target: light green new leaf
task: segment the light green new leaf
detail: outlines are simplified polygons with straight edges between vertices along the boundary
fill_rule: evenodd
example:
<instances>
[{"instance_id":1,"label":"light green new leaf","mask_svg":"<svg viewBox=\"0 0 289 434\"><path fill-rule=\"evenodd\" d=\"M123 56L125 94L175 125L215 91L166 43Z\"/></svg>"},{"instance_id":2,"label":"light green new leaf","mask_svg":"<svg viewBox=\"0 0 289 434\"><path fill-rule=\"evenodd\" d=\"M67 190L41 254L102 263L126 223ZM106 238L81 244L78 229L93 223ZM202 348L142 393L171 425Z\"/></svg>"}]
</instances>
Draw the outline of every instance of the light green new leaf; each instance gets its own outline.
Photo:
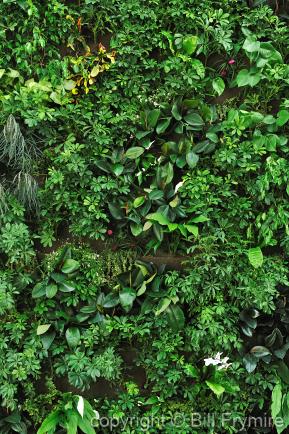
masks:
<instances>
[{"instance_id":1,"label":"light green new leaf","mask_svg":"<svg viewBox=\"0 0 289 434\"><path fill-rule=\"evenodd\" d=\"M45 333L46 333L51 326L51 324L42 324L44 325L39 325L37 328L37 335L41 335Z\"/></svg>"},{"instance_id":2,"label":"light green new leaf","mask_svg":"<svg viewBox=\"0 0 289 434\"><path fill-rule=\"evenodd\" d=\"M225 88L225 84L222 78L221 77L217 77L212 83L213 88L219 96L224 92Z\"/></svg>"},{"instance_id":3,"label":"light green new leaf","mask_svg":"<svg viewBox=\"0 0 289 434\"><path fill-rule=\"evenodd\" d=\"M249 249L247 254L248 254L249 261L254 268L257 268L262 266L263 262L263 255L262 251L260 247L257 247Z\"/></svg>"},{"instance_id":4,"label":"light green new leaf","mask_svg":"<svg viewBox=\"0 0 289 434\"><path fill-rule=\"evenodd\" d=\"M130 159L135 159L141 156L144 152L144 148L136 146L136 147L129 148L126 152L126 157Z\"/></svg>"},{"instance_id":5,"label":"light green new leaf","mask_svg":"<svg viewBox=\"0 0 289 434\"><path fill-rule=\"evenodd\" d=\"M165 215L162 214L158 212L154 213L152 213L147 215L146 218L148 220L156 221L157 222L161 225L166 226L170 224L170 222Z\"/></svg>"},{"instance_id":6,"label":"light green new leaf","mask_svg":"<svg viewBox=\"0 0 289 434\"><path fill-rule=\"evenodd\" d=\"M218 396L220 396L225 390L225 389L222 385L215 383L212 382L207 380L206 383L209 388Z\"/></svg>"},{"instance_id":7,"label":"light green new leaf","mask_svg":"<svg viewBox=\"0 0 289 434\"><path fill-rule=\"evenodd\" d=\"M281 384L279 383L277 383L274 388L272 392L271 406L271 410L272 418L275 419L280 412L281 411L282 399L282 391Z\"/></svg>"}]
</instances>

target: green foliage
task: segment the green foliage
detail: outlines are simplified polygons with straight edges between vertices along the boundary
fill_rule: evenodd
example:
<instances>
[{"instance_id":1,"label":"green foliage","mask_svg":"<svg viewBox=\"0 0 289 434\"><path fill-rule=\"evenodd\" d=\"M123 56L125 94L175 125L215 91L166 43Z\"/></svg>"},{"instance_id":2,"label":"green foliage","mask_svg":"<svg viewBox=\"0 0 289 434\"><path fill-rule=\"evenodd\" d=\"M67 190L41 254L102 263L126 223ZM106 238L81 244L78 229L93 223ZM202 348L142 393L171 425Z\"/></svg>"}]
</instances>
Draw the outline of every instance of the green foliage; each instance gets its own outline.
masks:
<instances>
[{"instance_id":1,"label":"green foliage","mask_svg":"<svg viewBox=\"0 0 289 434\"><path fill-rule=\"evenodd\" d=\"M278 433L288 427L288 331L289 174L288 155L289 102L287 98L289 79L289 34L285 1L208 0L200 1L87 0L80 2L5 0L2 6L0 22L0 125L0 343L0 432L43 433L109 432L100 425L100 415L119 421L129 417L130 423L121 432L140 433L139 418L160 418L145 429L151 433L241 433L240 420L271 412ZM209 426L192 427L191 412L218 414L229 412L232 419ZM177 427L175 415L184 416ZM284 420L282 426L277 426L279 416Z\"/></svg>"}]
</instances>

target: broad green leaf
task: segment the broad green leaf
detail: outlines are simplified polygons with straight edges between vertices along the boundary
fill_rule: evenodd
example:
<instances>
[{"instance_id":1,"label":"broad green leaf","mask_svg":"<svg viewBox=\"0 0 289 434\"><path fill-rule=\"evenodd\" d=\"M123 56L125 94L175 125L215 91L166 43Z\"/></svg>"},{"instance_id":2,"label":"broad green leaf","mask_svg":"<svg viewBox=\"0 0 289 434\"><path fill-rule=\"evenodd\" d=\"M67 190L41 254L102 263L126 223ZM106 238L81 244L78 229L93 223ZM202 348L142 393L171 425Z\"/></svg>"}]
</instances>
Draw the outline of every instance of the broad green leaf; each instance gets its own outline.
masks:
<instances>
[{"instance_id":1,"label":"broad green leaf","mask_svg":"<svg viewBox=\"0 0 289 434\"><path fill-rule=\"evenodd\" d=\"M150 191L148 195L150 200L158 200L162 198L163 198L164 194L164 192L160 190L156 189L155 189L151 191Z\"/></svg>"},{"instance_id":2,"label":"broad green leaf","mask_svg":"<svg viewBox=\"0 0 289 434\"><path fill-rule=\"evenodd\" d=\"M148 230L152 227L153 223L150 221L146 221L148 222L145 222L143 227L143 231L147 231Z\"/></svg>"},{"instance_id":3,"label":"broad green leaf","mask_svg":"<svg viewBox=\"0 0 289 434\"><path fill-rule=\"evenodd\" d=\"M153 227L153 231L157 239L160 243L163 241L164 236L164 232L162 228L158 223L154 223Z\"/></svg>"},{"instance_id":4,"label":"broad green leaf","mask_svg":"<svg viewBox=\"0 0 289 434\"><path fill-rule=\"evenodd\" d=\"M178 121L180 121L182 118L181 111L180 113L178 102L175 102L172 107L172 111L171 111L174 118Z\"/></svg>"},{"instance_id":5,"label":"broad green leaf","mask_svg":"<svg viewBox=\"0 0 289 434\"><path fill-rule=\"evenodd\" d=\"M210 220L208 217L201 215L195 217L191 219L190 218L190 223L201 223L206 222Z\"/></svg>"},{"instance_id":6,"label":"broad green leaf","mask_svg":"<svg viewBox=\"0 0 289 434\"><path fill-rule=\"evenodd\" d=\"M56 410L58 411L54 411L47 416L44 420L42 424L39 429L38 428L37 434L49 434L54 432L53 430L57 427L58 423L61 419L61 414L60 410Z\"/></svg>"},{"instance_id":7,"label":"broad green leaf","mask_svg":"<svg viewBox=\"0 0 289 434\"><path fill-rule=\"evenodd\" d=\"M170 306L165 310L165 314L167 317L168 323L171 328L175 331L178 331L183 329L185 325L185 318L183 310L178 305L174 305L170 304Z\"/></svg>"},{"instance_id":8,"label":"broad green leaf","mask_svg":"<svg viewBox=\"0 0 289 434\"><path fill-rule=\"evenodd\" d=\"M136 292L131 288L124 288L119 294L119 298L122 306L131 306L136 297Z\"/></svg>"},{"instance_id":9,"label":"broad green leaf","mask_svg":"<svg viewBox=\"0 0 289 434\"><path fill-rule=\"evenodd\" d=\"M147 220L150 220L158 222L161 226L162 225L166 226L171 223L170 222L165 215L162 214L158 212L153 213L149 214L146 217Z\"/></svg>"},{"instance_id":10,"label":"broad green leaf","mask_svg":"<svg viewBox=\"0 0 289 434\"><path fill-rule=\"evenodd\" d=\"M105 308L110 308L115 307L118 303L119 305L119 295L115 293L110 293L105 296L102 306Z\"/></svg>"},{"instance_id":11,"label":"broad green leaf","mask_svg":"<svg viewBox=\"0 0 289 434\"><path fill-rule=\"evenodd\" d=\"M263 346L254 346L250 351L251 354L258 358L262 358L263 357L271 354L271 353L269 349Z\"/></svg>"},{"instance_id":12,"label":"broad green leaf","mask_svg":"<svg viewBox=\"0 0 289 434\"><path fill-rule=\"evenodd\" d=\"M190 225L184 224L184 226L188 232L189 232L195 236L196 237L198 236L199 232L198 226L194 225Z\"/></svg>"},{"instance_id":13,"label":"broad green leaf","mask_svg":"<svg viewBox=\"0 0 289 434\"><path fill-rule=\"evenodd\" d=\"M37 328L37 335L41 335L47 332L48 330L51 326L51 324L42 324L44 325L39 325Z\"/></svg>"},{"instance_id":14,"label":"broad green leaf","mask_svg":"<svg viewBox=\"0 0 289 434\"><path fill-rule=\"evenodd\" d=\"M69 282L62 282L64 283L60 283L58 289L62 292L71 292L75 290L75 287Z\"/></svg>"},{"instance_id":15,"label":"broad green leaf","mask_svg":"<svg viewBox=\"0 0 289 434\"><path fill-rule=\"evenodd\" d=\"M144 152L144 148L140 147L136 146L138 147L133 147L128 149L125 154L127 158L131 159L135 159L141 156Z\"/></svg>"},{"instance_id":16,"label":"broad green leaf","mask_svg":"<svg viewBox=\"0 0 289 434\"><path fill-rule=\"evenodd\" d=\"M277 417L281 410L282 398L282 388L280 383L277 383L274 387L273 392L272 390L271 407L271 414L273 419L275 419Z\"/></svg>"},{"instance_id":17,"label":"broad green leaf","mask_svg":"<svg viewBox=\"0 0 289 434\"><path fill-rule=\"evenodd\" d=\"M199 114L194 112L189 112L184 118L185 121L190 125L195 127L199 127L199 128L203 126L204 124L204 122L202 118Z\"/></svg>"},{"instance_id":18,"label":"broad green leaf","mask_svg":"<svg viewBox=\"0 0 289 434\"><path fill-rule=\"evenodd\" d=\"M37 283L34 287L32 291L32 298L38 298L44 296L46 293L46 287L45 283L41 282L42 283Z\"/></svg>"},{"instance_id":19,"label":"broad green leaf","mask_svg":"<svg viewBox=\"0 0 289 434\"><path fill-rule=\"evenodd\" d=\"M133 204L134 208L137 208L142 205L145 201L145 197L144 196L140 196L135 199L134 200Z\"/></svg>"},{"instance_id":20,"label":"broad green leaf","mask_svg":"<svg viewBox=\"0 0 289 434\"><path fill-rule=\"evenodd\" d=\"M257 84L258 84L261 79L262 78L260 73L258 72L254 73L246 69L242 69L238 74L236 79L238 87L248 86L253 87Z\"/></svg>"},{"instance_id":21,"label":"broad green leaf","mask_svg":"<svg viewBox=\"0 0 289 434\"><path fill-rule=\"evenodd\" d=\"M82 418L83 418L84 414L84 400L82 396L79 396L78 398L77 409Z\"/></svg>"},{"instance_id":22,"label":"broad green leaf","mask_svg":"<svg viewBox=\"0 0 289 434\"><path fill-rule=\"evenodd\" d=\"M184 36L182 43L182 47L185 53L190 56L191 55L195 52L197 47L198 41L198 36L193 35L189 35L185 37Z\"/></svg>"},{"instance_id":23,"label":"broad green leaf","mask_svg":"<svg viewBox=\"0 0 289 434\"><path fill-rule=\"evenodd\" d=\"M135 223L131 222L133 223L130 223L130 228L133 236L137 237L138 236L143 232L143 228L142 225Z\"/></svg>"},{"instance_id":24,"label":"broad green leaf","mask_svg":"<svg viewBox=\"0 0 289 434\"><path fill-rule=\"evenodd\" d=\"M80 265L81 264L77 261L73 259L66 259L64 262L63 267L62 265L61 271L66 274L70 274L79 269Z\"/></svg>"},{"instance_id":25,"label":"broad green leaf","mask_svg":"<svg viewBox=\"0 0 289 434\"><path fill-rule=\"evenodd\" d=\"M218 78L214 79L212 83L213 87L213 88L219 96L224 92L225 88L225 84L222 78L220 77L216 77Z\"/></svg>"},{"instance_id":26,"label":"broad green leaf","mask_svg":"<svg viewBox=\"0 0 289 434\"><path fill-rule=\"evenodd\" d=\"M147 115L147 120L148 126L149 128L153 128L155 127L157 123L161 112L160 109L152 109L154 110L150 110Z\"/></svg>"},{"instance_id":27,"label":"broad green leaf","mask_svg":"<svg viewBox=\"0 0 289 434\"><path fill-rule=\"evenodd\" d=\"M260 247L256 247L248 250L248 256L250 264L255 268L261 267L263 263L263 255L262 251Z\"/></svg>"},{"instance_id":28,"label":"broad green leaf","mask_svg":"<svg viewBox=\"0 0 289 434\"><path fill-rule=\"evenodd\" d=\"M156 316L160 315L163 312L167 309L171 302L171 299L167 298L162 298L158 304L157 309L155 313Z\"/></svg>"},{"instance_id":29,"label":"broad green leaf","mask_svg":"<svg viewBox=\"0 0 289 434\"><path fill-rule=\"evenodd\" d=\"M47 285L46 288L46 294L47 298L53 298L56 294L58 290L58 286L57 285L52 283L52 284Z\"/></svg>"},{"instance_id":30,"label":"broad green leaf","mask_svg":"<svg viewBox=\"0 0 289 434\"><path fill-rule=\"evenodd\" d=\"M65 335L66 337L67 342L70 348L76 348L80 341L80 332L78 328L76 327L69 327L66 331Z\"/></svg>"},{"instance_id":31,"label":"broad green leaf","mask_svg":"<svg viewBox=\"0 0 289 434\"><path fill-rule=\"evenodd\" d=\"M108 207L110 212L113 218L115 218L117 220L121 220L125 217L124 213L122 209L110 203L109 202Z\"/></svg>"},{"instance_id":32,"label":"broad green leaf","mask_svg":"<svg viewBox=\"0 0 289 434\"><path fill-rule=\"evenodd\" d=\"M280 127L284 125L288 122L289 118L289 111L285 110L282 110L278 112L276 124Z\"/></svg>"},{"instance_id":33,"label":"broad green leaf","mask_svg":"<svg viewBox=\"0 0 289 434\"><path fill-rule=\"evenodd\" d=\"M46 333L40 336L41 341L44 349L47 350L49 349L54 340L56 336L56 334L53 330L53 332Z\"/></svg>"},{"instance_id":34,"label":"broad green leaf","mask_svg":"<svg viewBox=\"0 0 289 434\"><path fill-rule=\"evenodd\" d=\"M78 418L76 414L72 411L69 413L67 412L68 419L66 423L67 434L77 434L78 420Z\"/></svg>"},{"instance_id":35,"label":"broad green leaf","mask_svg":"<svg viewBox=\"0 0 289 434\"><path fill-rule=\"evenodd\" d=\"M157 135L158 134L162 134L166 131L170 124L171 120L171 118L164 118L166 119L161 119L158 124L156 128Z\"/></svg>"},{"instance_id":36,"label":"broad green leaf","mask_svg":"<svg viewBox=\"0 0 289 434\"><path fill-rule=\"evenodd\" d=\"M254 52L259 51L260 47L260 42L257 41L256 38L249 36L251 37L247 37L243 45L243 49L248 52Z\"/></svg>"},{"instance_id":37,"label":"broad green leaf","mask_svg":"<svg viewBox=\"0 0 289 434\"><path fill-rule=\"evenodd\" d=\"M197 164L199 160L199 156L193 151L191 151L186 154L186 159L187 163L191 169L195 167Z\"/></svg>"},{"instance_id":38,"label":"broad green leaf","mask_svg":"<svg viewBox=\"0 0 289 434\"><path fill-rule=\"evenodd\" d=\"M225 388L221 385L207 380L206 383L209 388L218 396L220 396L225 390Z\"/></svg>"},{"instance_id":39,"label":"broad green leaf","mask_svg":"<svg viewBox=\"0 0 289 434\"><path fill-rule=\"evenodd\" d=\"M112 166L113 173L117 176L119 176L123 173L124 167L122 164L117 163Z\"/></svg>"},{"instance_id":40,"label":"broad green leaf","mask_svg":"<svg viewBox=\"0 0 289 434\"><path fill-rule=\"evenodd\" d=\"M289 385L289 369L285 362L283 361L279 361L277 364L277 370L278 374L282 380L283 381L288 385Z\"/></svg>"}]
</instances>

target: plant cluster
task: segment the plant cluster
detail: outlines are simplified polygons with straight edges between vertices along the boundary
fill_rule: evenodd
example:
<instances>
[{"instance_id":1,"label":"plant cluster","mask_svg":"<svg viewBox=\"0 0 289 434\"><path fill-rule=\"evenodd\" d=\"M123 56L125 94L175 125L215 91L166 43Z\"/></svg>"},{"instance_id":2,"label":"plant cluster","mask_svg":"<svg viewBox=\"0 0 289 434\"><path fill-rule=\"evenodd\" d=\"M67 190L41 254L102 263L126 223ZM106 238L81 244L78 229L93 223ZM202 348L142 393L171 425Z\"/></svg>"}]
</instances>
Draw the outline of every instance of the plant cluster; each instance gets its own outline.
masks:
<instances>
[{"instance_id":1,"label":"plant cluster","mask_svg":"<svg viewBox=\"0 0 289 434\"><path fill-rule=\"evenodd\" d=\"M270 0L146 0L76 1L4 0L1 7L0 30L0 171L0 432L30 434L159 433L175 434L284 433L289 427L289 202L289 65L289 11L286 2ZM244 425L243 420L271 415L271 427ZM192 424L192 414L215 415L214 421L203 416L201 424Z\"/></svg>"}]
</instances>

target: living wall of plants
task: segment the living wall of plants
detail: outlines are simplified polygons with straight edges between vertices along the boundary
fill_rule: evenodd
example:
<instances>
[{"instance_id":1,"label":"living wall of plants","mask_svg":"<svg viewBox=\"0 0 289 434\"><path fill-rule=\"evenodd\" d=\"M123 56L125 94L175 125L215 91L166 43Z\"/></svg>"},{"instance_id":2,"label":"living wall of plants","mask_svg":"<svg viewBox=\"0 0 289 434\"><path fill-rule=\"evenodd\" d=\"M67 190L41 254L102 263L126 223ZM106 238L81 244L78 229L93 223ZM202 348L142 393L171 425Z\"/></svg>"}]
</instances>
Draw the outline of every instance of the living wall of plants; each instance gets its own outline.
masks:
<instances>
[{"instance_id":1,"label":"living wall of plants","mask_svg":"<svg viewBox=\"0 0 289 434\"><path fill-rule=\"evenodd\" d=\"M289 7L287 1L243 0L49 0L2 0L0 8L0 175L0 432L28 434L161 433L177 434L286 433L289 425L289 91Z\"/></svg>"}]
</instances>

